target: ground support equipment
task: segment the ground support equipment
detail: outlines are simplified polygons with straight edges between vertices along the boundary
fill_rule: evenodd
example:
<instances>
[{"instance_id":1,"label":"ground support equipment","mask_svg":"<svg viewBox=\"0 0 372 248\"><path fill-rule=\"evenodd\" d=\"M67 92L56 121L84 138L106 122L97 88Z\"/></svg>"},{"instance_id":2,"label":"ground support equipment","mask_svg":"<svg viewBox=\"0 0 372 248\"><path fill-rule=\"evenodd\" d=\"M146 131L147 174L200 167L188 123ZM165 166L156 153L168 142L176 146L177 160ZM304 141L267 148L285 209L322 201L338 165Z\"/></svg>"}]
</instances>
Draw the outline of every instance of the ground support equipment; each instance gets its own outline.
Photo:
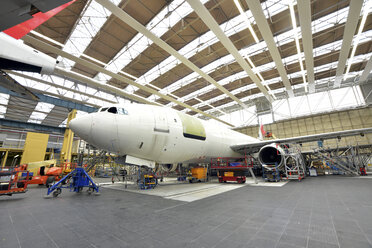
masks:
<instances>
[{"instance_id":1,"label":"ground support equipment","mask_svg":"<svg viewBox=\"0 0 372 248\"><path fill-rule=\"evenodd\" d=\"M279 182L281 179L280 173L280 169L277 163L276 162L275 167L272 167L262 166L262 177L265 181L274 182Z\"/></svg>"},{"instance_id":2,"label":"ground support equipment","mask_svg":"<svg viewBox=\"0 0 372 248\"><path fill-rule=\"evenodd\" d=\"M53 185L49 188L48 189L47 195L48 195L53 192L53 197L57 197L62 192L62 188L69 188L71 193L71 191L78 193L82 191L84 187L88 187L88 193L91 193L95 191L97 194L99 191L99 187L94 183L92 179L85 170L85 169L81 167L77 167L77 168L68 174L59 181Z\"/></svg>"},{"instance_id":3,"label":"ground support equipment","mask_svg":"<svg viewBox=\"0 0 372 248\"><path fill-rule=\"evenodd\" d=\"M13 168L6 167L0 168L0 196L2 195L6 195L11 196L12 194L23 193L27 192L27 188L28 184L30 178L29 171L25 170L27 169L27 164L23 165Z\"/></svg>"},{"instance_id":4,"label":"ground support equipment","mask_svg":"<svg viewBox=\"0 0 372 248\"><path fill-rule=\"evenodd\" d=\"M149 189L153 189L157 186L158 182L156 175L147 168L142 167L139 167L138 170L138 187L143 190Z\"/></svg>"},{"instance_id":5,"label":"ground support equipment","mask_svg":"<svg viewBox=\"0 0 372 248\"><path fill-rule=\"evenodd\" d=\"M194 167L196 168L191 168L191 169L188 173L187 180L190 182L188 183L202 182L206 182L207 180L207 169L209 168L203 167Z\"/></svg>"},{"instance_id":6,"label":"ground support equipment","mask_svg":"<svg viewBox=\"0 0 372 248\"><path fill-rule=\"evenodd\" d=\"M367 176L366 170L365 167L360 167L360 175L363 176Z\"/></svg>"},{"instance_id":7,"label":"ground support equipment","mask_svg":"<svg viewBox=\"0 0 372 248\"><path fill-rule=\"evenodd\" d=\"M284 155L284 166L287 180L296 180L300 181L305 178L306 171L304 158L302 156L300 146L295 144L289 144L286 148L286 152Z\"/></svg>"},{"instance_id":8,"label":"ground support equipment","mask_svg":"<svg viewBox=\"0 0 372 248\"><path fill-rule=\"evenodd\" d=\"M249 158L246 156L239 158L224 158L220 157L211 159L211 169L215 169L217 171L218 177L219 182L222 183L231 182L231 181L239 183L246 183L246 178L248 170L252 176L257 184L257 180L252 170L253 164L252 158L249 163L248 160Z\"/></svg>"}]
</instances>

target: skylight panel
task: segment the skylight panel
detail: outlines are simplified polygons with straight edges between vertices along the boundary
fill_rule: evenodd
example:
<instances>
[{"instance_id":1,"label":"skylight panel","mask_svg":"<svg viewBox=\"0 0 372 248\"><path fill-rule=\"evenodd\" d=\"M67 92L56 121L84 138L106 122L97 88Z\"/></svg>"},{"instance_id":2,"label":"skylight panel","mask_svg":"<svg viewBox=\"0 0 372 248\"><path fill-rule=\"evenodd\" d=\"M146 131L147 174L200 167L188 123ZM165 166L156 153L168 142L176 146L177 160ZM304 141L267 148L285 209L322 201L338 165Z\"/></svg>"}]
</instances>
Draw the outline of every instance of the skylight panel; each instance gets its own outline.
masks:
<instances>
[{"instance_id":1,"label":"skylight panel","mask_svg":"<svg viewBox=\"0 0 372 248\"><path fill-rule=\"evenodd\" d=\"M34 123L38 123L39 124L44 120L47 115L46 113L42 113L40 112L34 111L29 118L28 122Z\"/></svg>"},{"instance_id":2,"label":"skylight panel","mask_svg":"<svg viewBox=\"0 0 372 248\"><path fill-rule=\"evenodd\" d=\"M357 106L358 104L354 94L352 90L352 87L346 87L348 88L343 88L332 90L330 92L333 102L334 106L335 109L339 109L347 107Z\"/></svg>"},{"instance_id":3,"label":"skylight panel","mask_svg":"<svg viewBox=\"0 0 372 248\"><path fill-rule=\"evenodd\" d=\"M313 33L316 33L326 29L333 26L344 23L346 22L348 13L349 11L349 7L345 7L345 8L339 10L331 13L312 22L312 25Z\"/></svg>"},{"instance_id":4,"label":"skylight panel","mask_svg":"<svg viewBox=\"0 0 372 248\"><path fill-rule=\"evenodd\" d=\"M0 105L0 113L2 114L6 113L7 107L8 106L4 106Z\"/></svg>"},{"instance_id":5,"label":"skylight panel","mask_svg":"<svg viewBox=\"0 0 372 248\"><path fill-rule=\"evenodd\" d=\"M363 14L361 22L359 26L357 35L353 37L353 46L349 60L347 64L347 68L345 73L344 75L344 79L347 78L356 50L361 40L361 34L364 28L366 21L367 17L369 13L372 2L372 1L366 1L364 5L362 11Z\"/></svg>"},{"instance_id":6,"label":"skylight panel","mask_svg":"<svg viewBox=\"0 0 372 248\"><path fill-rule=\"evenodd\" d=\"M38 102L34 110L30 116L28 122L37 123L39 123L40 124L50 112L54 107L54 105L52 104L42 102Z\"/></svg>"},{"instance_id":7,"label":"skylight panel","mask_svg":"<svg viewBox=\"0 0 372 248\"><path fill-rule=\"evenodd\" d=\"M356 86L349 87L322 92L293 97L293 98L277 100L272 103L274 110L274 116L275 120L280 120L287 119L314 114L330 111L339 110L362 105L366 104L363 102L359 103L357 98L353 91L353 90L360 91L360 87ZM237 126L257 125L257 119L254 119L254 115L251 120L244 122L239 120L237 113L244 113L244 109L238 109L240 110L218 117L223 120L231 119L231 123ZM234 101L229 103L218 107L218 108L222 108L234 105ZM332 99L334 102L336 98L336 103L332 106ZM318 81L330 80L328 78ZM330 77L334 80L335 77ZM236 118L231 118L233 115ZM211 110L206 112L212 112Z\"/></svg>"},{"instance_id":8,"label":"skylight panel","mask_svg":"<svg viewBox=\"0 0 372 248\"><path fill-rule=\"evenodd\" d=\"M324 65L313 68L315 72L318 73L322 71L327 71L336 68L338 61ZM234 90L230 92L235 95L241 92L256 88L256 84L251 84L244 86ZM368 60L371 55L372 57L372 53L368 53L370 54L356 56L354 60L359 62ZM214 97L204 102L210 104L212 103L220 100L226 98L226 95L219 95L221 96ZM270 80L265 81L265 83L270 85L271 84L281 81L281 77L277 77ZM288 74L289 78L297 78L302 76L300 72L295 72L291 74ZM279 89L277 90L273 90L274 93L284 91L284 89ZM294 85L294 88L301 88L304 86L302 85ZM257 93L252 97L256 98ZM354 74L358 74L361 72L357 72ZM318 80L317 79L316 84L318 84ZM329 79L325 80L329 82Z\"/></svg>"},{"instance_id":9,"label":"skylight panel","mask_svg":"<svg viewBox=\"0 0 372 248\"><path fill-rule=\"evenodd\" d=\"M219 41L215 36L212 31L208 31L203 35L194 40L186 45L178 51L182 55L183 55L187 58L191 57L200 51L206 48L211 46ZM147 84L151 82L159 76L174 68L179 63L177 59L172 56L165 60L158 65L154 67L136 81L142 84ZM227 36L233 35L247 28L244 18L240 15L220 25L220 28L224 31ZM283 11L288 7L283 6L281 7L277 7L271 6L269 12L272 10L279 11L277 12ZM250 10L245 13L251 21L252 24L254 19L252 14ZM259 47L265 48L267 43L261 42ZM268 14L266 17L269 18Z\"/></svg>"},{"instance_id":10,"label":"skylight panel","mask_svg":"<svg viewBox=\"0 0 372 248\"><path fill-rule=\"evenodd\" d=\"M197 73L192 73L164 88L163 90L167 92L175 91L181 87L191 83L199 76ZM214 70L225 64L232 63L236 60L229 54L203 67L202 71L209 73ZM266 43L263 41L261 42L242 49L239 52L243 57L248 56L250 57L261 52L267 48ZM328 15L317 20L313 21L313 25L318 26L317 28L319 32L334 25L333 22L324 25L324 22L335 17L333 14ZM280 46L293 41L293 30L291 30L274 37ZM314 49L316 56L326 53L327 49L335 50L336 49L340 49L341 45L341 41L337 41L330 44ZM137 80L139 81L146 77L146 82L151 81L159 76L154 72L158 69L159 73L164 73L167 71L158 68L162 68L160 63L160 66L152 68L149 72L149 76L145 75ZM257 67L254 70L260 73L275 68L275 63L273 62ZM296 63L298 60L298 55L294 55L283 59L283 62L287 65L290 63ZM370 31L364 32L364 40L368 40L369 35L365 34ZM340 17L336 19L341 23L347 20ZM345 8L338 11L341 15L345 12ZM191 97L186 96L182 98L186 101ZM226 84L226 81L217 82L222 85ZM213 84L209 90L215 89L214 88ZM248 75L243 74L242 79ZM171 66L165 68L171 70ZM288 6L286 7L282 7L284 11ZM208 46L212 44L204 43L203 45L207 44ZM304 56L302 52L300 56ZM189 46L187 45L183 49ZM299 36L301 37L300 31ZM347 17L347 10L346 15Z\"/></svg>"},{"instance_id":11,"label":"skylight panel","mask_svg":"<svg viewBox=\"0 0 372 248\"><path fill-rule=\"evenodd\" d=\"M310 111L314 113L324 111L326 111L333 108L332 107L331 101L328 94L330 93L327 91L323 92L321 92L308 95L310 104Z\"/></svg>"},{"instance_id":12,"label":"skylight panel","mask_svg":"<svg viewBox=\"0 0 372 248\"><path fill-rule=\"evenodd\" d=\"M35 110L36 111L48 113L53 109L55 105L47 103L41 102L40 102L36 105Z\"/></svg>"},{"instance_id":13,"label":"skylight panel","mask_svg":"<svg viewBox=\"0 0 372 248\"><path fill-rule=\"evenodd\" d=\"M330 49L336 47L340 49L342 41L337 41L314 49L314 53L318 56L328 53L335 50ZM223 79L218 82L221 85L225 85L233 81L248 77L244 71L242 71L237 73ZM186 101L192 98L196 95L200 95L215 89L215 85L210 85L181 98ZM314 68L315 73L336 68L338 62L334 62L329 64L324 65ZM270 70L275 68L275 63L273 62L265 64L255 68L258 72L262 72ZM294 63L297 63L298 59L297 54L290 56L282 59L287 66ZM367 54L365 55L360 55L354 58L355 63L367 60L371 54ZM262 83L265 85L269 85L281 81L281 77L277 77L272 79L266 80ZM363 33L364 37L363 42L369 42L372 38L372 30ZM289 78L297 78L299 75L302 76L301 72L295 72L291 74L288 74ZM252 89L256 87L253 83L244 90ZM178 89L179 86L173 84L167 87ZM186 80L190 83L192 83L192 76Z\"/></svg>"},{"instance_id":14,"label":"skylight panel","mask_svg":"<svg viewBox=\"0 0 372 248\"><path fill-rule=\"evenodd\" d=\"M288 100L289 104L291 107L291 114L295 116L299 116L311 113L309 105L307 100L307 96L305 94L304 96L300 96L293 98L289 98Z\"/></svg>"},{"instance_id":15,"label":"skylight panel","mask_svg":"<svg viewBox=\"0 0 372 248\"><path fill-rule=\"evenodd\" d=\"M61 127L66 127L67 122L67 118L58 126Z\"/></svg>"},{"instance_id":16,"label":"skylight panel","mask_svg":"<svg viewBox=\"0 0 372 248\"><path fill-rule=\"evenodd\" d=\"M86 8L84 13L81 17L78 23L74 29L69 39L63 48L63 50L75 56L80 57L84 51L91 42L111 14L111 12L106 9L95 1L90 1L88 6ZM64 65L68 68L72 68L76 63L63 58L62 60ZM113 1L116 5L121 2L118 0Z\"/></svg>"},{"instance_id":17,"label":"skylight panel","mask_svg":"<svg viewBox=\"0 0 372 248\"><path fill-rule=\"evenodd\" d=\"M282 3L286 1L271 0L267 0L269 1L265 1L262 5L265 5L265 8L263 9L267 10L268 13L265 13L265 14L268 19L268 14L269 12L270 16L273 16L288 9L288 6L289 5Z\"/></svg>"},{"instance_id":18,"label":"skylight panel","mask_svg":"<svg viewBox=\"0 0 372 248\"><path fill-rule=\"evenodd\" d=\"M10 96L8 94L0 93L0 104L3 105L8 105L9 99Z\"/></svg>"},{"instance_id":19,"label":"skylight panel","mask_svg":"<svg viewBox=\"0 0 372 248\"><path fill-rule=\"evenodd\" d=\"M183 0L176 0L169 3L169 5L156 15L146 27L149 30L158 37L160 37L169 30L169 29L183 18L193 11L191 7ZM131 62L135 58L139 55L149 46L153 43L152 41L142 34L138 33L108 64L107 69L117 73L119 71ZM201 2L207 2L205 0Z\"/></svg>"}]
</instances>

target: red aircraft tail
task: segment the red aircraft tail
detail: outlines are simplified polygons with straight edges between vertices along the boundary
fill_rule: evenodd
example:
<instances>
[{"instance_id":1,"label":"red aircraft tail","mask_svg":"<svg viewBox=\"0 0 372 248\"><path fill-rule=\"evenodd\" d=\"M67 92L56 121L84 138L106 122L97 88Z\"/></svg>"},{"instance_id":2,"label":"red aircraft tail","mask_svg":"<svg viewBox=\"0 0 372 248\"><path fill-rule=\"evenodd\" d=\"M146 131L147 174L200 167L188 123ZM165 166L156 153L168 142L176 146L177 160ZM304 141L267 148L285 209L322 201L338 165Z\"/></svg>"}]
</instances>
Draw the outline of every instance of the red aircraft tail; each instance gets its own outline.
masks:
<instances>
[{"instance_id":1,"label":"red aircraft tail","mask_svg":"<svg viewBox=\"0 0 372 248\"><path fill-rule=\"evenodd\" d=\"M76 1L77 0L72 1L64 4L49 11L44 13L40 12L34 14L32 18L24 22L14 26L8 29L3 31L3 32L16 39L20 39L31 31L36 28L43 23Z\"/></svg>"}]
</instances>

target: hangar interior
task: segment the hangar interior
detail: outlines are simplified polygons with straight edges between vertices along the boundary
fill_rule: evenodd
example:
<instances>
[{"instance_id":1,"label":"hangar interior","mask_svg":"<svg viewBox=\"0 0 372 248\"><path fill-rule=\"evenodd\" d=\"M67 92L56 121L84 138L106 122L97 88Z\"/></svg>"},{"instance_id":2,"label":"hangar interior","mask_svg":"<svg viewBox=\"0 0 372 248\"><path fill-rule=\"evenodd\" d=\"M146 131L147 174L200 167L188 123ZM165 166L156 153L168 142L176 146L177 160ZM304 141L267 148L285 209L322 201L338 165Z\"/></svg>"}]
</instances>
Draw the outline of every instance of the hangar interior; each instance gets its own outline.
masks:
<instances>
[{"instance_id":1,"label":"hangar interior","mask_svg":"<svg viewBox=\"0 0 372 248\"><path fill-rule=\"evenodd\" d=\"M1 38L12 36L22 22L57 8L56 12L17 40L11 50L0 49L0 208L6 213L0 216L0 247L278 247L372 247L371 183L372 165L372 47L372 0L286 0L86 0L16 1L6 0L1 3L0 18ZM238 138L225 147L231 152L240 153L240 158L200 152L193 160L162 163L144 155L123 154L110 139L112 150L104 148L73 131L73 122L108 110L113 105L116 114L123 105L123 115L128 115L126 107L137 103L177 112L184 129L179 146L187 143L185 133L191 132L191 139L207 140L211 133L229 129L254 138L260 144L253 147ZM45 58L40 72L33 69L33 59L25 54L21 65L12 63L12 56L22 56L21 46L30 46L35 58L44 53L54 62L50 66ZM158 131L156 124L162 117L150 108L155 122L154 132ZM227 131L221 131L220 140L228 139ZM161 135L156 138L173 134L160 128ZM194 128L185 130L186 119ZM105 122L106 116L88 128ZM179 156L191 148L185 145ZM146 125L132 121L129 126ZM195 136L201 125L203 132ZM133 136L143 136L140 131ZM136 147L142 149L143 142Z\"/></svg>"}]
</instances>

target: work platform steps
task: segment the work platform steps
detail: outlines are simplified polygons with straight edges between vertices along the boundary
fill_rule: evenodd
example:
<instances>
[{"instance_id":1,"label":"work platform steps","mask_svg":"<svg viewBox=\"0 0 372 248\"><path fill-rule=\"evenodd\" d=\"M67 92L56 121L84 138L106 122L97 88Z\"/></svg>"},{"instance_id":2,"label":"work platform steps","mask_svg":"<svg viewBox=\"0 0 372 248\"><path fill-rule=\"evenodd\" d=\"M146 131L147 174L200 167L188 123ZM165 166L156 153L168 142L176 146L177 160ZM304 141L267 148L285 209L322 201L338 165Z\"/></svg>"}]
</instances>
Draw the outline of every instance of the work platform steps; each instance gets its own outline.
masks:
<instances>
[{"instance_id":1,"label":"work platform steps","mask_svg":"<svg viewBox=\"0 0 372 248\"><path fill-rule=\"evenodd\" d=\"M304 160L299 150L291 150L290 153L287 153L283 156L285 156L285 160L284 167L287 179L290 180L300 180L304 179L306 174L305 171L305 165ZM290 160L292 160L292 164L289 163Z\"/></svg>"},{"instance_id":2,"label":"work platform steps","mask_svg":"<svg viewBox=\"0 0 372 248\"><path fill-rule=\"evenodd\" d=\"M324 160L329 161L333 164L332 165L339 169L341 171L348 175L359 175L358 170L358 168L354 167L352 163L346 163L346 162L342 160L342 158L338 156L334 156L330 157L328 153L323 152L322 150L318 150L318 152L316 153L320 159Z\"/></svg>"}]
</instances>

